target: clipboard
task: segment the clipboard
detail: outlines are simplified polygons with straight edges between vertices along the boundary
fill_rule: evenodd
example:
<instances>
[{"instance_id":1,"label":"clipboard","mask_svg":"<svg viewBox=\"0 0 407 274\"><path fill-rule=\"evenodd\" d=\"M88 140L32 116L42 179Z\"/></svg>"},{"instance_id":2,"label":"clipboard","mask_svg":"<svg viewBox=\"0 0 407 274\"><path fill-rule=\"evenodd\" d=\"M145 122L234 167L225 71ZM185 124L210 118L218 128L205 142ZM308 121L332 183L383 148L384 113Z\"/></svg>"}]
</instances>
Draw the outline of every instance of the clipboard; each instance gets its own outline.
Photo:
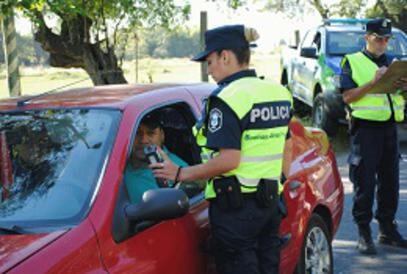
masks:
<instances>
[{"instance_id":1,"label":"clipboard","mask_svg":"<svg viewBox=\"0 0 407 274\"><path fill-rule=\"evenodd\" d=\"M393 85L394 82L401 78L407 78L407 61L402 60L404 61L396 61L392 63L391 64L388 68L384 74L378 81L371 89L368 93L393 93L397 90Z\"/></svg>"}]
</instances>

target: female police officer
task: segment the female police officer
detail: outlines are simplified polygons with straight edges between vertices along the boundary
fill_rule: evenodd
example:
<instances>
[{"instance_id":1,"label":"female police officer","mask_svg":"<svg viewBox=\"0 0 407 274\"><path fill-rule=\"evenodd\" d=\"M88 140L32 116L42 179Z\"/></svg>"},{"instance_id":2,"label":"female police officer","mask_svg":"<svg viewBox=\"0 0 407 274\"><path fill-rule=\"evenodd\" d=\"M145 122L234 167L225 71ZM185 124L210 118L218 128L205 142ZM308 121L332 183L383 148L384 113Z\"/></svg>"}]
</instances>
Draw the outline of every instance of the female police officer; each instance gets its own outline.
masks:
<instances>
[{"instance_id":1,"label":"female police officer","mask_svg":"<svg viewBox=\"0 0 407 274\"><path fill-rule=\"evenodd\" d=\"M196 61L208 61L208 72L218 84L218 88L210 95L203 120L197 124L197 143L203 146L202 152L210 158L202 164L183 168L177 167L164 154L164 163L153 165L156 177L184 181L210 178L206 188L205 195L210 202L210 218L217 269L218 273L278 273L280 240L278 234L281 217L278 208L279 195L282 188L280 183L284 147L291 115L291 96L284 87L257 78L255 71L248 69L250 58L250 42L258 38L257 32L242 25L233 25L212 29L205 33L206 49L192 59Z\"/></svg>"}]
</instances>

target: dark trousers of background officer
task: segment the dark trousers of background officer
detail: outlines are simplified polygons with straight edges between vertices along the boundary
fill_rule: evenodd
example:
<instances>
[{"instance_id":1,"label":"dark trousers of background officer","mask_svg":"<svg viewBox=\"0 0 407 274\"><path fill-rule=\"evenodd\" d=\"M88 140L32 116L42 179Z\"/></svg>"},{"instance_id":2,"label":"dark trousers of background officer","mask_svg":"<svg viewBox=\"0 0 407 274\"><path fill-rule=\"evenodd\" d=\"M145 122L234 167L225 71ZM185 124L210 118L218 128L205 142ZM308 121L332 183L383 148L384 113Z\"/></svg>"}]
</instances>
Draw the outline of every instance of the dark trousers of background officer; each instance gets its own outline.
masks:
<instances>
[{"instance_id":1,"label":"dark trousers of background officer","mask_svg":"<svg viewBox=\"0 0 407 274\"><path fill-rule=\"evenodd\" d=\"M399 150L397 132L397 126L395 124L383 127L367 127L361 126L357 128L351 137L351 153L349 157L350 171L350 179L353 183L355 192L354 201L352 212L355 222L359 225L364 225L369 224L372 219L372 208L374 201L375 188L377 187L376 195L377 201L377 209L375 213L375 218L380 222L392 222L395 218L399 197Z\"/></svg>"},{"instance_id":2,"label":"dark trousers of background officer","mask_svg":"<svg viewBox=\"0 0 407 274\"><path fill-rule=\"evenodd\" d=\"M230 209L226 210L219 207L215 201L211 201L209 212L214 247L213 248L218 274L255 274L278 273L278 269L280 256L280 240L278 232L281 220L281 216L278 209L278 199L273 199L276 201L269 208L259 207L258 203L253 195L244 196L243 207L239 209Z\"/></svg>"}]
</instances>

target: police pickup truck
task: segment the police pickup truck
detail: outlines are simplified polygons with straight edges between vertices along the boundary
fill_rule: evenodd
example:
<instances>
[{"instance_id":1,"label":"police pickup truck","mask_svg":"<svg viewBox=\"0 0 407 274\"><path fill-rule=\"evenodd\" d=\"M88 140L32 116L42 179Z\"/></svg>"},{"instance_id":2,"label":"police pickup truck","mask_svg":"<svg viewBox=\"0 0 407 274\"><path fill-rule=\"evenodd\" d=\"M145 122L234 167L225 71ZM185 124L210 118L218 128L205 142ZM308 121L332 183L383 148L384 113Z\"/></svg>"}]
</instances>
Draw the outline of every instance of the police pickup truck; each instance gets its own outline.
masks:
<instances>
[{"instance_id":1,"label":"police pickup truck","mask_svg":"<svg viewBox=\"0 0 407 274\"><path fill-rule=\"evenodd\" d=\"M364 28L367 21L366 19L328 19L321 25L307 32L298 46L287 47L283 50L280 62L281 70L281 84L287 86L292 93L294 98L294 107L297 113L301 115L311 114L313 126L324 129L331 136L335 134L338 127L338 122L342 123L346 123L344 104L339 90L340 76L340 62L345 54L356 52L362 49L365 44L364 36L365 32ZM389 41L387 54L398 59L407 59L407 35L397 28L393 28L393 38Z\"/></svg>"}]
</instances>

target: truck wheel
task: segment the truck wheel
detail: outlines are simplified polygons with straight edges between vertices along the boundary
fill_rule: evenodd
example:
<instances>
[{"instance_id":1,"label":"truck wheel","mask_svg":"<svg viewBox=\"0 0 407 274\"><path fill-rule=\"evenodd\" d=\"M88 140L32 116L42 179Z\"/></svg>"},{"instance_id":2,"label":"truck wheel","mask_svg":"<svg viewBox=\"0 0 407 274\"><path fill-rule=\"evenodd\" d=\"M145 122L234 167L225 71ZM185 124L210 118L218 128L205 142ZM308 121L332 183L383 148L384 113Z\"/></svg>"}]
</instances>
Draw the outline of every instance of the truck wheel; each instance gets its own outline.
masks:
<instances>
[{"instance_id":1,"label":"truck wheel","mask_svg":"<svg viewBox=\"0 0 407 274\"><path fill-rule=\"evenodd\" d=\"M283 70L283 71L280 81L281 85L286 86L284 87L288 88L288 78L286 70Z\"/></svg>"},{"instance_id":2,"label":"truck wheel","mask_svg":"<svg viewBox=\"0 0 407 274\"><path fill-rule=\"evenodd\" d=\"M293 98L293 102L294 114L301 118L307 116L311 114L311 108L300 100L295 98Z\"/></svg>"},{"instance_id":3,"label":"truck wheel","mask_svg":"<svg viewBox=\"0 0 407 274\"><path fill-rule=\"evenodd\" d=\"M312 123L314 127L317 127L323 129L329 136L333 136L335 135L337 131L338 125L337 121L333 119L329 116L327 111L322 93L320 93L315 97L312 112Z\"/></svg>"}]
</instances>

